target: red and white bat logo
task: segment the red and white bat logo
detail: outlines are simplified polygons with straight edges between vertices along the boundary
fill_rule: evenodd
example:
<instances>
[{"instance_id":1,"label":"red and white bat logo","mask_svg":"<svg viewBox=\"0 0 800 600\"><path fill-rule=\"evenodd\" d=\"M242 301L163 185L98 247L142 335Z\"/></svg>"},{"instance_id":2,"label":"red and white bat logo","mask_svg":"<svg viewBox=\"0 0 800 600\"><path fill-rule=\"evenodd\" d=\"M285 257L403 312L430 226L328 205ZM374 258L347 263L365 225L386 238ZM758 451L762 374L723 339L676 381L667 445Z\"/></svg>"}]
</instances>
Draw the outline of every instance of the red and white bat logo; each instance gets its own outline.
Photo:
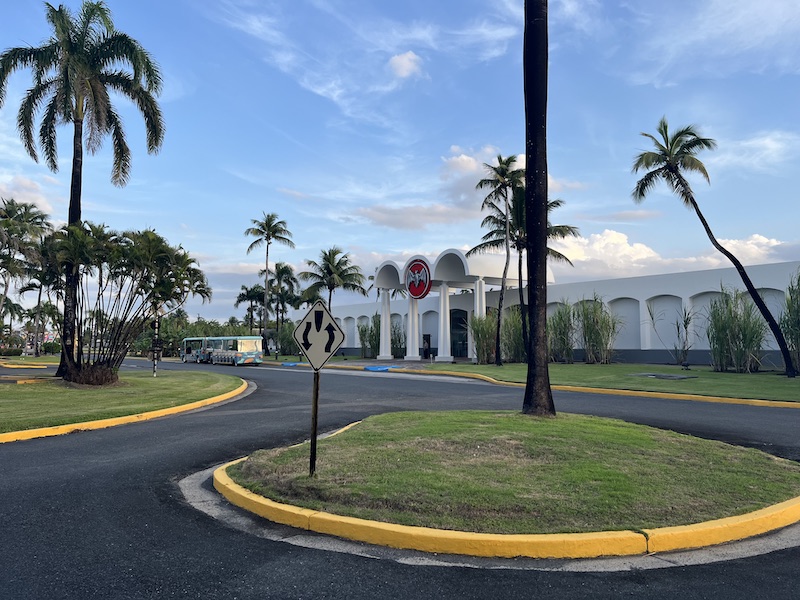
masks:
<instances>
[{"instance_id":1,"label":"red and white bat logo","mask_svg":"<svg viewBox=\"0 0 800 600\"><path fill-rule=\"evenodd\" d=\"M419 299L423 298L430 292L432 281L429 268L426 262L420 259L416 259L410 263L406 270L405 281L407 289L412 298Z\"/></svg>"}]
</instances>

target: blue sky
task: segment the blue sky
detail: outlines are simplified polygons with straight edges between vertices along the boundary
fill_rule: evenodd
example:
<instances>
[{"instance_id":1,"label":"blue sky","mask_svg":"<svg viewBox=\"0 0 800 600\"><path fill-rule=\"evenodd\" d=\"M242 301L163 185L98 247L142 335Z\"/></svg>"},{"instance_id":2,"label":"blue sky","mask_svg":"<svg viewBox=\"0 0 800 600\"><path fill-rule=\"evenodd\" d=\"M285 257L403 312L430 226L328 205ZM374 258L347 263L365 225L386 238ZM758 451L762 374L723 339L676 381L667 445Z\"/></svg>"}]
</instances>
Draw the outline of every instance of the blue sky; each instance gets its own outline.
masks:
<instances>
[{"instance_id":1,"label":"blue sky","mask_svg":"<svg viewBox=\"0 0 800 600\"><path fill-rule=\"evenodd\" d=\"M223 320L245 312L232 304L242 285L256 284L264 256L260 250L248 255L244 230L264 212L277 212L294 234L295 250L272 245L270 257L303 269L305 259L316 259L320 250L338 244L370 275L385 258L403 262L414 253L434 257L446 248L468 249L480 241L481 193L473 188L495 156L524 153L522 77L523 4L521 0L405 0L399 3L362 0L136 0L107 0L117 28L137 39L159 63L166 83L160 101L166 122L165 146L157 156L146 155L141 117L128 102L117 101L133 156L131 181L124 189L111 186L109 144L85 160L83 218L115 228L152 228L189 251L207 274L214 292L212 303L189 302L189 315ZM552 221L579 226L582 237L554 246L573 260L575 267L552 265L558 283L728 266L710 244L695 216L660 187L640 206L629 196L637 177L629 172L635 153L649 147L639 132L653 132L663 114L674 127L691 123L718 142L718 150L702 155L712 181L692 180L697 199L718 238L748 264L800 259L800 224L796 190L800 171L800 11L795 0L550 1L549 151L550 195L566 201ZM15 125L16 112L31 75L25 71L12 77L0 118L0 197L36 202L59 224L66 219L70 169L70 129L59 129L59 173L31 161L20 144ZM4 6L0 29L0 48L41 44L50 34L42 2L28 0ZM352 300L336 294L333 305Z\"/></svg>"}]
</instances>

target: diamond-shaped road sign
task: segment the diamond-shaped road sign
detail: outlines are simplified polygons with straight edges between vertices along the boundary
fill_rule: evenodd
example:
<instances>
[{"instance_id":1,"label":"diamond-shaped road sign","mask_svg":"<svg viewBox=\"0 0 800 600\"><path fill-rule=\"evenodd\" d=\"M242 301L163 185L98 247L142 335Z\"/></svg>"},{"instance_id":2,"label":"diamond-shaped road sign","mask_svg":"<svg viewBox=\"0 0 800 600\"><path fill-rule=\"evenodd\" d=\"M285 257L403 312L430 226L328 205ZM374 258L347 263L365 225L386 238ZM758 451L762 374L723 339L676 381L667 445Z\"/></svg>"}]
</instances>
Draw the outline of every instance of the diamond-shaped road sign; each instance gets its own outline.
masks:
<instances>
[{"instance_id":1,"label":"diamond-shaped road sign","mask_svg":"<svg viewBox=\"0 0 800 600\"><path fill-rule=\"evenodd\" d=\"M312 367L316 371L320 370L328 360L344 342L345 334L333 318L325 304L318 300L312 307L305 317L299 322L294 331L293 336Z\"/></svg>"}]
</instances>

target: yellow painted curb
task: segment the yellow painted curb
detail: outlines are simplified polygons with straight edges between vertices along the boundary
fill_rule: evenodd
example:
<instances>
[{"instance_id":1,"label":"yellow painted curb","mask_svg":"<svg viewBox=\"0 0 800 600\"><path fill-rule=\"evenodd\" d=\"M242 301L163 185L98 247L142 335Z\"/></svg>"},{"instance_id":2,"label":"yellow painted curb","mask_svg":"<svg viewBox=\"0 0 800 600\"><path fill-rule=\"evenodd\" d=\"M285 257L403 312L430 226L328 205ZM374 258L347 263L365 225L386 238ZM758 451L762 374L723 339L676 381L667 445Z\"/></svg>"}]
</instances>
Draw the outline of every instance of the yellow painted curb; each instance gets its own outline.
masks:
<instances>
[{"instance_id":1,"label":"yellow painted curb","mask_svg":"<svg viewBox=\"0 0 800 600\"><path fill-rule=\"evenodd\" d=\"M739 516L726 518L690 525L644 530L648 537L648 548L650 552L663 552L709 546L751 537L779 529L800 521L800 496L782 503Z\"/></svg>"},{"instance_id":2,"label":"yellow painted curb","mask_svg":"<svg viewBox=\"0 0 800 600\"><path fill-rule=\"evenodd\" d=\"M12 369L45 369L49 366L56 366L54 365L33 364L27 365L22 365L3 362L0 362L0 367Z\"/></svg>"},{"instance_id":3,"label":"yellow painted curb","mask_svg":"<svg viewBox=\"0 0 800 600\"><path fill-rule=\"evenodd\" d=\"M731 398L678 393L642 391L607 388L598 388L564 385L550 385L554 390L601 394L681 400L744 405L779 408L787 408L800 409L800 402ZM459 377L481 380L494 384L512 387L525 388L525 383L502 381L486 375L474 373L468 373L456 371L434 371L399 367L391 370L397 372L426 375L441 375ZM330 365L331 368L352 369L361 369L361 367L354 367Z\"/></svg>"},{"instance_id":4,"label":"yellow painted curb","mask_svg":"<svg viewBox=\"0 0 800 600\"><path fill-rule=\"evenodd\" d=\"M555 385L551 388L566 391L575 391L589 393L656 398L731 404L781 408L789 408L800 409L800 402L763 400L757 399L745 399L707 396L692 394L684 394L664 392L656 392L614 389L592 388L576 386L569 386Z\"/></svg>"},{"instance_id":5,"label":"yellow painted curb","mask_svg":"<svg viewBox=\"0 0 800 600\"><path fill-rule=\"evenodd\" d=\"M436 553L456 554L485 557L574 558L594 558L602 556L628 556L707 547L763 534L800 522L800 497L743 515L690 525L632 531L611 531L557 534L485 534L400 525L342 516L276 502L253 493L235 483L227 474L227 468L246 459L245 457L219 467L213 474L213 487L231 503L273 522L315 532L382 546Z\"/></svg>"},{"instance_id":6,"label":"yellow painted curb","mask_svg":"<svg viewBox=\"0 0 800 600\"><path fill-rule=\"evenodd\" d=\"M628 556L707 547L760 535L800 522L800 497L742 515L695 524L651 529L554 534L488 534L400 525L332 514L277 502L254 493L235 483L227 474L227 468L248 459L244 457L218 467L213 474L213 487L231 503L273 522L315 532L382 546L428 552L486 557L571 558L594 558L604 556ZM338 435L357 425L359 420L333 432L330 436Z\"/></svg>"},{"instance_id":7,"label":"yellow painted curb","mask_svg":"<svg viewBox=\"0 0 800 600\"><path fill-rule=\"evenodd\" d=\"M221 395L188 404L131 415L79 423L68 424L59 426L46 427L0 434L0 443L3 443L68 434L76 431L101 429L119 425L149 420L192 410L227 400L246 390L248 383L242 380L241 385L236 389Z\"/></svg>"},{"instance_id":8,"label":"yellow painted curb","mask_svg":"<svg viewBox=\"0 0 800 600\"><path fill-rule=\"evenodd\" d=\"M275 502L251 492L233 482L227 474L226 468L245 459L240 459L216 469L213 475L213 486L231 503L271 521L297 528L383 546L431 552L489 557L582 558L643 554L647 552L647 540L642 534L631 531L617 531L590 533L513 535L475 533L398 525L340 516Z\"/></svg>"}]
</instances>

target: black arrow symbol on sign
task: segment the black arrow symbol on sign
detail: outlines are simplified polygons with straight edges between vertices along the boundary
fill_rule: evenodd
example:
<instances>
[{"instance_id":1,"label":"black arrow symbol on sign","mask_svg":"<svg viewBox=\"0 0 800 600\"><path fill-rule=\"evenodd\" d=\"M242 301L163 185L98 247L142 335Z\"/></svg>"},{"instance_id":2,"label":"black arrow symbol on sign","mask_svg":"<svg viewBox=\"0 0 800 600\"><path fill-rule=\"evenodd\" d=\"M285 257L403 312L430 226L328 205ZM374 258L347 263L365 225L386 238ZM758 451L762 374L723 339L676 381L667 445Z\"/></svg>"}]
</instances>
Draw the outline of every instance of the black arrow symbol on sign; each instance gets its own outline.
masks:
<instances>
[{"instance_id":1,"label":"black arrow symbol on sign","mask_svg":"<svg viewBox=\"0 0 800 600\"><path fill-rule=\"evenodd\" d=\"M332 323L329 323L325 329L327 331L329 336L328 341L325 347L325 353L330 352L333 344L335 340L335 331L336 329Z\"/></svg>"},{"instance_id":2,"label":"black arrow symbol on sign","mask_svg":"<svg viewBox=\"0 0 800 600\"><path fill-rule=\"evenodd\" d=\"M306 351L311 347L311 343L308 338L311 328L311 323L306 321L305 325L305 329L302 336L303 340L303 346Z\"/></svg>"}]
</instances>

